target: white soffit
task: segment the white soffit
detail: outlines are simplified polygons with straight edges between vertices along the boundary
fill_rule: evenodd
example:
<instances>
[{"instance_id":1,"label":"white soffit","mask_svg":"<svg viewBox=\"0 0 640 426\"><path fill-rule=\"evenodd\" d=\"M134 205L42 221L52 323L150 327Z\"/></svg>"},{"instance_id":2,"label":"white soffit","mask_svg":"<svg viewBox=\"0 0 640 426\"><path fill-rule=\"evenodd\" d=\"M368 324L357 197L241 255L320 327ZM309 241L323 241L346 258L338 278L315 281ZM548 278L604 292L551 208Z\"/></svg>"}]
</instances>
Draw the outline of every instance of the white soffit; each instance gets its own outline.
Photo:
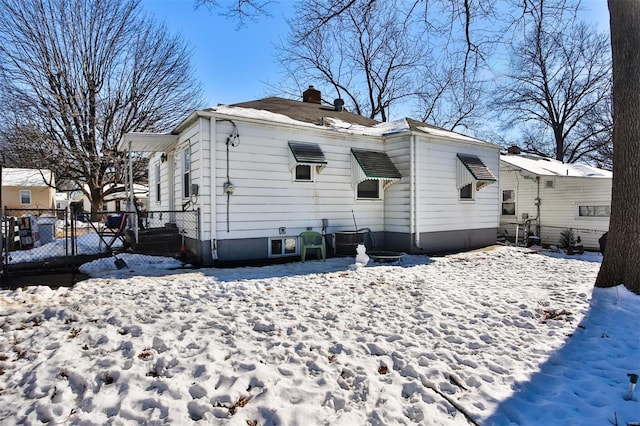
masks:
<instances>
[{"instance_id":1,"label":"white soffit","mask_svg":"<svg viewBox=\"0 0 640 426\"><path fill-rule=\"evenodd\" d=\"M131 152L165 152L169 150L178 143L178 135L145 133L126 133L122 138L118 146L118 151L128 152L131 145Z\"/></svg>"}]
</instances>

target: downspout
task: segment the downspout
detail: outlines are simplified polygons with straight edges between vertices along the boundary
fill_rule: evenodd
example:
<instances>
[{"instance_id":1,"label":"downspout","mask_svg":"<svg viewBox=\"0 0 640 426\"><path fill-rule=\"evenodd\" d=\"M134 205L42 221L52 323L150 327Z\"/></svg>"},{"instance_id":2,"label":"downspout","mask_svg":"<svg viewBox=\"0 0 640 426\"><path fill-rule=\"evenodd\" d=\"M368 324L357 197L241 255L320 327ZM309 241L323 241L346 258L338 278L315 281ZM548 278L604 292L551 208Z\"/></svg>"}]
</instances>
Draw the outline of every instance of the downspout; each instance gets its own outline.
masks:
<instances>
[{"instance_id":1,"label":"downspout","mask_svg":"<svg viewBox=\"0 0 640 426\"><path fill-rule=\"evenodd\" d=\"M216 117L209 117L210 127L210 166L210 201L209 205L210 225L210 231L211 253L213 261L218 259L217 252L217 232L216 201L217 196L216 179L217 170L216 169L216 153L217 149L216 126Z\"/></svg>"},{"instance_id":2,"label":"downspout","mask_svg":"<svg viewBox=\"0 0 640 426\"><path fill-rule=\"evenodd\" d=\"M536 234L539 238L540 236L541 225L540 216L541 209L540 207L541 203L540 194L540 176L536 176L537 188L537 197L535 202L536 206L536 223L537 221L536 230Z\"/></svg>"},{"instance_id":3,"label":"downspout","mask_svg":"<svg viewBox=\"0 0 640 426\"><path fill-rule=\"evenodd\" d=\"M197 228L195 237L199 262L203 264L202 241L202 210L198 201L204 189L204 149L203 126L203 118L198 118L198 130L200 138L199 156L200 162L198 183L199 187L195 200L197 205L196 211L197 217Z\"/></svg>"},{"instance_id":4,"label":"downspout","mask_svg":"<svg viewBox=\"0 0 640 426\"><path fill-rule=\"evenodd\" d=\"M199 128L200 142L200 148L199 152L200 166L199 186L198 195L204 187L204 149L203 130L202 117L198 121ZM200 235L195 236L199 242L200 240ZM196 198L196 204L198 199Z\"/></svg>"},{"instance_id":5,"label":"downspout","mask_svg":"<svg viewBox=\"0 0 640 426\"><path fill-rule=\"evenodd\" d=\"M411 176L410 182L411 206L411 232L414 236L414 246L421 251L419 227L420 222L419 219L419 208L418 183L419 179L418 172L419 168L417 158L417 138L415 134L412 134L410 141Z\"/></svg>"},{"instance_id":6,"label":"downspout","mask_svg":"<svg viewBox=\"0 0 640 426\"><path fill-rule=\"evenodd\" d=\"M135 204L134 192L133 187L133 171L131 149L132 151L132 141L130 140L128 145L128 154L129 176L129 200L130 202L129 211L134 214L133 223L130 222L133 228L135 237L135 242L138 243L138 221L137 212Z\"/></svg>"}]
</instances>

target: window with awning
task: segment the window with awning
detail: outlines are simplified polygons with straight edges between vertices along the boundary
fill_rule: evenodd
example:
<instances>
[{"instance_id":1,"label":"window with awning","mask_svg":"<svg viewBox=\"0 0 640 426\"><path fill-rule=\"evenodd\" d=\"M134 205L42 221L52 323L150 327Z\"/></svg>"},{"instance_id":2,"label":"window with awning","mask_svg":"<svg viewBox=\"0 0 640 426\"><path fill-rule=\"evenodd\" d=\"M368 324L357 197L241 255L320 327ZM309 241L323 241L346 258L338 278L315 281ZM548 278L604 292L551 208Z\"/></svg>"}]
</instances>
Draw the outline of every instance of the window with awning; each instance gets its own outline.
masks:
<instances>
[{"instance_id":1,"label":"window with awning","mask_svg":"<svg viewBox=\"0 0 640 426\"><path fill-rule=\"evenodd\" d=\"M290 142L288 143L290 150L290 164L291 168L300 165L318 166L322 167L326 166L327 162L326 158L320 146L314 143L294 142Z\"/></svg>"},{"instance_id":2,"label":"window with awning","mask_svg":"<svg viewBox=\"0 0 640 426\"><path fill-rule=\"evenodd\" d=\"M457 154L457 177L456 182L458 190L472 185L476 191L478 191L487 186L497 181L495 176L488 167L484 164L480 158L474 155L464 154Z\"/></svg>"},{"instance_id":3,"label":"window with awning","mask_svg":"<svg viewBox=\"0 0 640 426\"><path fill-rule=\"evenodd\" d=\"M385 152L352 148L351 150L352 156L351 160L352 178L352 183L355 188L361 183L368 180L373 180L380 181L385 189L392 184L400 180L402 176L390 158Z\"/></svg>"},{"instance_id":4,"label":"window with awning","mask_svg":"<svg viewBox=\"0 0 640 426\"><path fill-rule=\"evenodd\" d=\"M295 170L294 181L311 182L315 180L315 173L320 171L326 166L327 162L325 155L319 145L314 143L294 142L289 142L289 165L291 170Z\"/></svg>"}]
</instances>

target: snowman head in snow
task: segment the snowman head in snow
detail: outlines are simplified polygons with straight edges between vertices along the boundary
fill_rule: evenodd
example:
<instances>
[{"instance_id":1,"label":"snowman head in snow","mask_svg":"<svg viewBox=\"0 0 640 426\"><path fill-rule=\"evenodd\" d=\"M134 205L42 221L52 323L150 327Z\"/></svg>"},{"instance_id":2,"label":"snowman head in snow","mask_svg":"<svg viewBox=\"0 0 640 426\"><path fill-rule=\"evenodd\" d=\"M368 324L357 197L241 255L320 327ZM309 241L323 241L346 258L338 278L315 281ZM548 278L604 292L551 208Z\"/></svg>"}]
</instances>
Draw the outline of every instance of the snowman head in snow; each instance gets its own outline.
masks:
<instances>
[{"instance_id":1,"label":"snowman head in snow","mask_svg":"<svg viewBox=\"0 0 640 426\"><path fill-rule=\"evenodd\" d=\"M363 244L359 244L356 249L356 251L358 255L362 255L366 253L366 249L364 245Z\"/></svg>"}]
</instances>

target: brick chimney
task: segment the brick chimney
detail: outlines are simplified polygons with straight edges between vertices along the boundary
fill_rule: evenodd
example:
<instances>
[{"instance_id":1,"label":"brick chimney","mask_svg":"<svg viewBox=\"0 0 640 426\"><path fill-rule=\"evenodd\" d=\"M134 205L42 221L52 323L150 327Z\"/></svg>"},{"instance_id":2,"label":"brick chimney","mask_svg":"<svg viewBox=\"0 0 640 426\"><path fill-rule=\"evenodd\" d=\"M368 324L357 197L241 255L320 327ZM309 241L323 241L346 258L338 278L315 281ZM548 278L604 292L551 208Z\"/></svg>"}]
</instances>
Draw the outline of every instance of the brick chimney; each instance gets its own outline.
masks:
<instances>
[{"instance_id":1,"label":"brick chimney","mask_svg":"<svg viewBox=\"0 0 640 426\"><path fill-rule=\"evenodd\" d=\"M518 146L514 145L513 145L509 147L507 151L508 154L516 155L520 155L521 154L521 150Z\"/></svg>"},{"instance_id":2,"label":"brick chimney","mask_svg":"<svg viewBox=\"0 0 640 426\"><path fill-rule=\"evenodd\" d=\"M321 92L318 90L314 89L313 85L310 85L308 89L303 92L303 102L321 104Z\"/></svg>"}]
</instances>

